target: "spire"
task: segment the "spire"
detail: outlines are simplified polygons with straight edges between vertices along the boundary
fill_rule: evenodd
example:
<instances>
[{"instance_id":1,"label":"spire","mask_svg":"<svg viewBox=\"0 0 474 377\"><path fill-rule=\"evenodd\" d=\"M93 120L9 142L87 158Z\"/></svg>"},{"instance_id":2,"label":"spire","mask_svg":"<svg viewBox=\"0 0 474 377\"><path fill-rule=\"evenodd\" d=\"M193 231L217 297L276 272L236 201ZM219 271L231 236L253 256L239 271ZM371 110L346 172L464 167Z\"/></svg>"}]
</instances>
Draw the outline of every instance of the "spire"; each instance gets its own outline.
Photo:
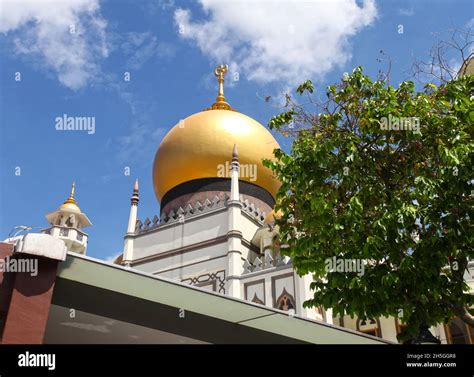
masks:
<instances>
[{"instance_id":1,"label":"spire","mask_svg":"<svg viewBox=\"0 0 474 377\"><path fill-rule=\"evenodd\" d=\"M79 212L80 210L76 201L74 197L75 191L75 182L73 181L70 194L69 196L63 204L62 204L60 208L66 208L64 207L70 208L77 209Z\"/></svg>"},{"instance_id":2,"label":"spire","mask_svg":"<svg viewBox=\"0 0 474 377\"><path fill-rule=\"evenodd\" d=\"M239 187L239 167L237 145L234 143L232 154L232 162L230 168L230 197L227 203L228 213L227 251L227 266L226 270L227 280L227 284L226 293L237 298L241 298L240 276L243 270L242 255L243 248L242 243L242 222L241 218L242 214L242 204L240 200Z\"/></svg>"},{"instance_id":3,"label":"spire","mask_svg":"<svg viewBox=\"0 0 474 377\"><path fill-rule=\"evenodd\" d=\"M233 166L239 167L238 155L237 144L234 144L232 155L231 170Z\"/></svg>"},{"instance_id":4,"label":"spire","mask_svg":"<svg viewBox=\"0 0 474 377\"><path fill-rule=\"evenodd\" d=\"M133 259L133 249L134 251L133 242L133 236L136 230L137 217L138 213L139 191L139 184L137 178L134 184L133 191L131 198L131 205L128 225L127 230L125 237L124 249L122 263L124 265L130 267L130 264Z\"/></svg>"},{"instance_id":5,"label":"spire","mask_svg":"<svg viewBox=\"0 0 474 377\"><path fill-rule=\"evenodd\" d=\"M237 144L234 144L232 155L232 160L230 168L231 188L230 200L237 201L239 200L239 164L238 157Z\"/></svg>"},{"instance_id":6,"label":"spire","mask_svg":"<svg viewBox=\"0 0 474 377\"><path fill-rule=\"evenodd\" d=\"M216 98L216 102L210 107L205 110L230 110L235 111L226 101L224 94L224 77L228 70L228 65L222 64L215 68L214 73L218 80L218 94Z\"/></svg>"},{"instance_id":7,"label":"spire","mask_svg":"<svg viewBox=\"0 0 474 377\"><path fill-rule=\"evenodd\" d=\"M238 161L238 155L237 144L234 144L233 151L233 155L232 153L233 158L232 160Z\"/></svg>"},{"instance_id":8,"label":"spire","mask_svg":"<svg viewBox=\"0 0 474 377\"><path fill-rule=\"evenodd\" d=\"M131 199L131 204L136 206L137 204L138 206L139 198L139 187L138 180L137 178L135 182Z\"/></svg>"}]
</instances>

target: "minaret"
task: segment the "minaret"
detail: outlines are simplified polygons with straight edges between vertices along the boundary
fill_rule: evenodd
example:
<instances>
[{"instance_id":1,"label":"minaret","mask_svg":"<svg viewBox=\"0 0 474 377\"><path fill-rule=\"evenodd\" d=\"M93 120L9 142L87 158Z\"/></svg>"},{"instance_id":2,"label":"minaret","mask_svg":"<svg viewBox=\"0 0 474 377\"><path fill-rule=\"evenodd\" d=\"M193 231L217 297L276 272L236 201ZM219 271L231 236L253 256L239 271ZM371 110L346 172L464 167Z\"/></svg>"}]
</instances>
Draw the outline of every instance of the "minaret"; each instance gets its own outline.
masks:
<instances>
[{"instance_id":1,"label":"minaret","mask_svg":"<svg viewBox=\"0 0 474 377\"><path fill-rule=\"evenodd\" d=\"M227 270L227 291L228 295L238 298L241 298L241 287L239 279L242 272L242 245L241 241L242 237L242 233L239 229L239 220L241 216L241 211L242 205L239 198L239 163L238 158L237 145L234 145L232 156L232 160L230 168L231 184L231 189L230 198L228 202L228 222L229 226L227 235L228 243L227 259L228 263Z\"/></svg>"},{"instance_id":2,"label":"minaret","mask_svg":"<svg viewBox=\"0 0 474 377\"><path fill-rule=\"evenodd\" d=\"M88 234L84 233L81 229L93 225L84 213L82 213L75 199L75 184L73 181L70 195L66 200L56 211L46 214L46 218L51 225L52 226L41 231L45 233L61 239L65 242L68 251L84 254L86 253Z\"/></svg>"},{"instance_id":3,"label":"minaret","mask_svg":"<svg viewBox=\"0 0 474 377\"><path fill-rule=\"evenodd\" d=\"M122 265L129 267L131 262L133 259L133 243L134 239L133 237L135 233L136 227L137 216L139 197L139 189L138 178L135 182L131 199L131 206L128 225L127 232L124 238L125 240L123 258Z\"/></svg>"}]
</instances>

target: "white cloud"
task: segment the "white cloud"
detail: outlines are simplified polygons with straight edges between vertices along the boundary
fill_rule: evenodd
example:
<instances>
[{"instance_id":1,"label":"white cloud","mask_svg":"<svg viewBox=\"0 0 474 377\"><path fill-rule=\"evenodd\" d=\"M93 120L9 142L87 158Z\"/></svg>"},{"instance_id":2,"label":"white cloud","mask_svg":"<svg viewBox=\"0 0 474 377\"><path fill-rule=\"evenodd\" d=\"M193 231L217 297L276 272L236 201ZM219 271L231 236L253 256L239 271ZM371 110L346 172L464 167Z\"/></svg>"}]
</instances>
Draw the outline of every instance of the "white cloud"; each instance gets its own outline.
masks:
<instances>
[{"instance_id":1,"label":"white cloud","mask_svg":"<svg viewBox=\"0 0 474 377\"><path fill-rule=\"evenodd\" d=\"M227 62L242 75L248 79L262 83L281 82L294 86L306 79L320 80L334 68L343 66L351 57L350 37L372 23L378 15L374 0L368 0L359 5L355 0L343 1L261 1L257 2L239 1L200 0L201 4L206 16L205 20L193 21L191 12L186 9L177 9L174 14L176 23L183 38L193 41L205 55L215 63Z\"/></svg>"},{"instance_id":2,"label":"white cloud","mask_svg":"<svg viewBox=\"0 0 474 377\"><path fill-rule=\"evenodd\" d=\"M398 12L400 15L410 17L414 15L415 13L413 6L410 8L402 8L398 10Z\"/></svg>"},{"instance_id":3,"label":"white cloud","mask_svg":"<svg viewBox=\"0 0 474 377\"><path fill-rule=\"evenodd\" d=\"M131 32L124 35L121 47L124 53L128 58L126 64L126 68L139 69L149 60L155 58L173 58L176 53L176 48L171 44L164 42L159 42L156 36L149 32Z\"/></svg>"},{"instance_id":4,"label":"white cloud","mask_svg":"<svg viewBox=\"0 0 474 377\"><path fill-rule=\"evenodd\" d=\"M166 132L166 128L157 126L155 116L157 103L152 100L140 101L135 94L125 90L122 85L110 84L115 89L122 100L129 106L132 118L128 132L126 135L117 136L113 144L116 149L118 160L126 165L147 161L150 165L152 162L149 156L153 156L160 141Z\"/></svg>"},{"instance_id":5,"label":"white cloud","mask_svg":"<svg viewBox=\"0 0 474 377\"><path fill-rule=\"evenodd\" d=\"M148 1L138 2L139 6L141 6L149 13L153 15L154 15L163 11L166 11L174 7L174 0L146 0Z\"/></svg>"},{"instance_id":6,"label":"white cloud","mask_svg":"<svg viewBox=\"0 0 474 377\"><path fill-rule=\"evenodd\" d=\"M71 89L76 90L90 83L99 74L99 63L100 59L107 57L109 52L106 40L106 21L101 17L98 0L53 1L49 0L21 1L11 1L1 0L0 25L0 32L9 36L13 42L14 52L29 57L45 69L54 72L62 84Z\"/></svg>"},{"instance_id":7,"label":"white cloud","mask_svg":"<svg viewBox=\"0 0 474 377\"><path fill-rule=\"evenodd\" d=\"M138 121L133 121L128 134L118 138L118 157L121 162L131 164L138 161L146 160L152 162L150 158L154 153L161 139L162 139L166 132L165 128L160 127L154 128L153 122L136 120Z\"/></svg>"}]
</instances>

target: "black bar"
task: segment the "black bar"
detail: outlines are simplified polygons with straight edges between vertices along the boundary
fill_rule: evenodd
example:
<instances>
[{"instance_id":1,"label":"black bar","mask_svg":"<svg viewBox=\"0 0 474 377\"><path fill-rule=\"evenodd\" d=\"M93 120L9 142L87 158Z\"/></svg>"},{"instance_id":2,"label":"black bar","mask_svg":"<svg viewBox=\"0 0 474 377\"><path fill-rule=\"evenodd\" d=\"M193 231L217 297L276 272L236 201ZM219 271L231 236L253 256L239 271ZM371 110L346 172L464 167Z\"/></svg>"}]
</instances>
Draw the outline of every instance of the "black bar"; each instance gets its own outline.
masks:
<instances>
[{"instance_id":1,"label":"black bar","mask_svg":"<svg viewBox=\"0 0 474 377\"><path fill-rule=\"evenodd\" d=\"M443 345L445 346L364 345L230 345L224 346L208 345L42 345L38 346L13 345L0 345L0 377L21 376L171 376L292 376L378 376L474 376L474 346ZM27 353L32 354L55 354L55 369L50 371L47 367L19 366L20 355ZM421 366L408 367L406 363L420 363ZM443 363L442 367L430 365L424 363ZM448 366L444 363L455 363L455 366ZM25 361L25 357L21 356L21 360Z\"/></svg>"}]
</instances>

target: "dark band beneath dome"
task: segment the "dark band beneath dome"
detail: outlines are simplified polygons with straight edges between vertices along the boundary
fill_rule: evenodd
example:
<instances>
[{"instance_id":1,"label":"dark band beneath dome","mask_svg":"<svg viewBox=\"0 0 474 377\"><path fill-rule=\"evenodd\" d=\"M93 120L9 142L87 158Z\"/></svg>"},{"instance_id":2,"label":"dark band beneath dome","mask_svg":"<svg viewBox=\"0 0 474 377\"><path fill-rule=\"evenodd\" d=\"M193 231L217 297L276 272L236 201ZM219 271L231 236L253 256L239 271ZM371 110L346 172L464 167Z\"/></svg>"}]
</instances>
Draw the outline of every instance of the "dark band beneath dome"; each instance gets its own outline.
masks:
<instances>
[{"instance_id":1,"label":"dark band beneath dome","mask_svg":"<svg viewBox=\"0 0 474 377\"><path fill-rule=\"evenodd\" d=\"M230 178L200 178L202 179L197 179L186 182L174 187L165 194L161 202L161 208L163 208L172 201L182 196L187 194L211 191L230 192L231 182ZM239 180L239 194L247 195L259 199L272 208L274 207L275 201L271 194L266 190L254 184L245 181Z\"/></svg>"}]
</instances>

